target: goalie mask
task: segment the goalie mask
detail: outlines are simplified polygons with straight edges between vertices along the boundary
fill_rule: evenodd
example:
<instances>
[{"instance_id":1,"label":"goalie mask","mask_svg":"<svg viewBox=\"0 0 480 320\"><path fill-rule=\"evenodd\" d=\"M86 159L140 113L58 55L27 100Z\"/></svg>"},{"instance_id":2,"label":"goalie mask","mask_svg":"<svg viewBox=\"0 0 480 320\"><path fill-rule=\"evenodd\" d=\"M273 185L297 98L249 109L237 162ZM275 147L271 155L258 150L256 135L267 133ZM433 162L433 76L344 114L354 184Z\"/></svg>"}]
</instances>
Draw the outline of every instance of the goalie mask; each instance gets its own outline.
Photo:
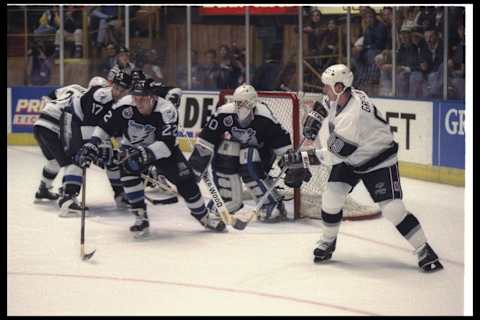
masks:
<instances>
[{"instance_id":1,"label":"goalie mask","mask_svg":"<svg viewBox=\"0 0 480 320\"><path fill-rule=\"evenodd\" d=\"M242 128L248 126L253 119L254 115L254 110L258 96L256 91L253 86L249 85L243 84L236 89L233 94L232 101L235 105L239 123Z\"/></svg>"}]
</instances>

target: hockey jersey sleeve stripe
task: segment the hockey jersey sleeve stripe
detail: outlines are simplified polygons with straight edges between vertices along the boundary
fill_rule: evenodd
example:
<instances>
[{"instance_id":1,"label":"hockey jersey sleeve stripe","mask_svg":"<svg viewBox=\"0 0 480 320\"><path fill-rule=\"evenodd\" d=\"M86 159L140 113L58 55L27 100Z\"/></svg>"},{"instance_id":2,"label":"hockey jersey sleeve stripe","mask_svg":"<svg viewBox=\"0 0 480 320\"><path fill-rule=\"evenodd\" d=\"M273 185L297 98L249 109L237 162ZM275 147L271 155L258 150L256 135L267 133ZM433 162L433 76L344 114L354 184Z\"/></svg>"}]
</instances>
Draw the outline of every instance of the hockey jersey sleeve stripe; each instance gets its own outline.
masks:
<instances>
[{"instance_id":1,"label":"hockey jersey sleeve stripe","mask_svg":"<svg viewBox=\"0 0 480 320\"><path fill-rule=\"evenodd\" d=\"M352 142L351 142L337 134L338 133L333 132L328 139L327 143L329 151L342 158L345 158L351 155L358 147L358 145L357 145Z\"/></svg>"},{"instance_id":2,"label":"hockey jersey sleeve stripe","mask_svg":"<svg viewBox=\"0 0 480 320\"><path fill-rule=\"evenodd\" d=\"M40 120L41 119L43 119L54 124L55 125L59 126L60 124L60 123L59 119L53 117L47 114L42 113L42 114L39 115Z\"/></svg>"},{"instance_id":3,"label":"hockey jersey sleeve stripe","mask_svg":"<svg viewBox=\"0 0 480 320\"><path fill-rule=\"evenodd\" d=\"M384 150L366 162L354 168L354 172L359 173L361 173L367 171L372 168L389 159L397 153L398 149L398 145L399 144L394 141L393 141L388 148Z\"/></svg>"},{"instance_id":4,"label":"hockey jersey sleeve stripe","mask_svg":"<svg viewBox=\"0 0 480 320\"><path fill-rule=\"evenodd\" d=\"M95 128L94 126L81 126L80 131L81 129L82 139L86 140L90 139L93 135Z\"/></svg>"},{"instance_id":5,"label":"hockey jersey sleeve stripe","mask_svg":"<svg viewBox=\"0 0 480 320\"><path fill-rule=\"evenodd\" d=\"M162 141L155 141L155 142L148 146L147 148L151 150L155 156L156 161L157 160L163 158L167 158L171 156L171 151L166 144Z\"/></svg>"}]
</instances>

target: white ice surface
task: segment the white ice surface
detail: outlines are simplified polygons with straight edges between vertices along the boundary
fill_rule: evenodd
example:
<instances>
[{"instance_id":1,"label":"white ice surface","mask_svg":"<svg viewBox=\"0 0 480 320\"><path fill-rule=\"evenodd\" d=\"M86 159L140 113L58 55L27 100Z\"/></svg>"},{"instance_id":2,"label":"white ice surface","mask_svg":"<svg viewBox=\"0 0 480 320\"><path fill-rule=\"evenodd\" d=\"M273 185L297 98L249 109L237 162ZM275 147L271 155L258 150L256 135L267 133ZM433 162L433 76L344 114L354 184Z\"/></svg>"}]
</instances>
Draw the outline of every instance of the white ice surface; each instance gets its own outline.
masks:
<instances>
[{"instance_id":1,"label":"white ice surface","mask_svg":"<svg viewBox=\"0 0 480 320\"><path fill-rule=\"evenodd\" d=\"M294 223L266 224L254 222L243 231L230 229L228 233L217 234L205 230L188 212L182 201L172 205L148 205L151 222L151 238L144 240L134 240L128 229L134 219L126 212L118 212L114 206L112 192L105 173L98 168L89 169L87 175L87 203L93 214L86 222L86 251L97 250L91 261L85 262L80 260L80 218L59 218L56 204L36 205L31 202L38 186L44 159L38 147L18 147L8 146L7 302L8 315L462 315L464 299L464 188L455 187L402 178L405 204L419 219L432 246L440 256L445 268L441 272L426 274L419 272L413 250L386 219L342 223L333 261L318 266L312 262L312 251L319 237L320 221L303 219ZM354 194L366 202L367 195L362 184ZM58 188L61 178L60 174L54 184Z\"/></svg>"}]
</instances>

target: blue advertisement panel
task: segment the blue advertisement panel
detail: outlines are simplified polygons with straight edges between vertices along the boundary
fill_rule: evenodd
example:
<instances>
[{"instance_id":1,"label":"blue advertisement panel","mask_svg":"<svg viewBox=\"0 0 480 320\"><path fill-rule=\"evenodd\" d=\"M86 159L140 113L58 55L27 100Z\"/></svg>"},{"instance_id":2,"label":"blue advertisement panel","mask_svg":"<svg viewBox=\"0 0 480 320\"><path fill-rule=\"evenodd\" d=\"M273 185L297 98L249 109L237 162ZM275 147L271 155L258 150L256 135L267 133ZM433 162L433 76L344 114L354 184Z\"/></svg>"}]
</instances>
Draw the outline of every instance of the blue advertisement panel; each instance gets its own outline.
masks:
<instances>
[{"instance_id":1,"label":"blue advertisement panel","mask_svg":"<svg viewBox=\"0 0 480 320\"><path fill-rule=\"evenodd\" d=\"M42 96L46 96L54 89L59 87L34 87L11 87L11 103L12 111L11 115L12 133L32 133L33 125L43 108Z\"/></svg>"},{"instance_id":2,"label":"blue advertisement panel","mask_svg":"<svg viewBox=\"0 0 480 320\"><path fill-rule=\"evenodd\" d=\"M434 131L433 154L433 165L457 168L461 169L465 169L465 130L464 126L465 118L465 105L464 101L439 101L435 103L434 110Z\"/></svg>"}]
</instances>

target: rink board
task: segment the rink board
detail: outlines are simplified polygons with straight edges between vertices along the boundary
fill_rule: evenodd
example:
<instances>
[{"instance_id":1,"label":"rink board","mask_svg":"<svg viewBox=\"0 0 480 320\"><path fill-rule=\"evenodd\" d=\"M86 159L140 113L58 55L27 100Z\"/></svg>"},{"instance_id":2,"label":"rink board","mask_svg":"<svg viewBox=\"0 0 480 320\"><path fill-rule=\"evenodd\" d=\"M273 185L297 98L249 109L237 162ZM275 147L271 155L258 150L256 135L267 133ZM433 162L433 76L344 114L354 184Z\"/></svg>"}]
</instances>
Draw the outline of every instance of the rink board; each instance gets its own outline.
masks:
<instances>
[{"instance_id":1,"label":"rink board","mask_svg":"<svg viewBox=\"0 0 480 320\"><path fill-rule=\"evenodd\" d=\"M373 102L382 113L391 126L396 140L399 144L399 159L401 175L408 177L460 186L464 186L465 146L464 124L465 120L465 105L463 101L426 101L378 98L372 98ZM41 96L49 92L53 87L15 87L7 89L8 117L7 123L8 131L7 141L9 145L33 145L37 144L31 133L32 125L42 108ZM187 134L194 139L215 109L218 101L218 92L190 91L184 91L179 110L179 120L180 128L178 138L178 142L182 151L191 151L190 145L183 135ZM318 99L319 95L313 94L307 94L304 100L306 105Z\"/></svg>"}]
</instances>

